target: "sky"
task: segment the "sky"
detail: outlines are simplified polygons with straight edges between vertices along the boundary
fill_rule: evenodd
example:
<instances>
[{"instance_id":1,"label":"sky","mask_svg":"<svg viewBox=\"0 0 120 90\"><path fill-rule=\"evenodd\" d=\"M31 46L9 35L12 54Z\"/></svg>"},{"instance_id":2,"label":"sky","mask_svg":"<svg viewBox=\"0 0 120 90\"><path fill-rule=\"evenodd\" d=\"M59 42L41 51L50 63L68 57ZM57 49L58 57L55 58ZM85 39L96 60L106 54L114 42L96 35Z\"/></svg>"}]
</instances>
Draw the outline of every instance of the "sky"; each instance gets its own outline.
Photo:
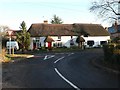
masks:
<instances>
[{"instance_id":1,"label":"sky","mask_svg":"<svg viewBox=\"0 0 120 90\"><path fill-rule=\"evenodd\" d=\"M53 15L57 15L60 19L61 18L64 23L63 24L83 23L87 23L100 24L104 26L105 27L109 25L105 23L98 19L97 16L89 11L89 9L93 0L1 0L0 3L0 13L1 11L0 18L0 25L6 25L11 29L15 30L19 30L20 24L23 22L21 21L25 21L26 25L27 25L27 29L29 29L30 25L34 23L43 23L44 20L48 20L49 24L50 22L50 21L53 17Z\"/></svg>"}]
</instances>

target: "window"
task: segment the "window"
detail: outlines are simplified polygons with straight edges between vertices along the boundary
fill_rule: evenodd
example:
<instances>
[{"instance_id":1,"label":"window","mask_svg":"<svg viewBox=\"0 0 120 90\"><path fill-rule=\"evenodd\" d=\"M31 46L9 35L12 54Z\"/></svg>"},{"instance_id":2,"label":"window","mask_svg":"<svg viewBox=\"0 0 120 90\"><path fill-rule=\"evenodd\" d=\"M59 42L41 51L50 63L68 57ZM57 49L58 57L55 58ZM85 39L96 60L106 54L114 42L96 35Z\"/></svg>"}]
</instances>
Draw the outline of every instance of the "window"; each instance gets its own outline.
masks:
<instances>
[{"instance_id":1,"label":"window","mask_svg":"<svg viewBox=\"0 0 120 90\"><path fill-rule=\"evenodd\" d=\"M53 47L57 47L56 43L53 43Z\"/></svg>"},{"instance_id":2,"label":"window","mask_svg":"<svg viewBox=\"0 0 120 90\"><path fill-rule=\"evenodd\" d=\"M34 38L33 41L35 43L39 42L41 40L38 38Z\"/></svg>"},{"instance_id":3,"label":"window","mask_svg":"<svg viewBox=\"0 0 120 90\"><path fill-rule=\"evenodd\" d=\"M35 49L40 48L40 38L36 37L38 38L33 38L33 44Z\"/></svg>"},{"instance_id":4,"label":"window","mask_svg":"<svg viewBox=\"0 0 120 90\"><path fill-rule=\"evenodd\" d=\"M100 41L100 45L102 45L107 44L107 41Z\"/></svg>"},{"instance_id":5,"label":"window","mask_svg":"<svg viewBox=\"0 0 120 90\"><path fill-rule=\"evenodd\" d=\"M87 45L92 46L94 45L94 41L93 40L89 40L88 42L87 40Z\"/></svg>"},{"instance_id":6,"label":"window","mask_svg":"<svg viewBox=\"0 0 120 90\"><path fill-rule=\"evenodd\" d=\"M53 46L56 47L62 47L62 42L57 42L53 43Z\"/></svg>"},{"instance_id":7,"label":"window","mask_svg":"<svg viewBox=\"0 0 120 90\"><path fill-rule=\"evenodd\" d=\"M39 39L36 39L36 42L39 42Z\"/></svg>"},{"instance_id":8,"label":"window","mask_svg":"<svg viewBox=\"0 0 120 90\"><path fill-rule=\"evenodd\" d=\"M61 40L61 36L58 36L58 40Z\"/></svg>"}]
</instances>

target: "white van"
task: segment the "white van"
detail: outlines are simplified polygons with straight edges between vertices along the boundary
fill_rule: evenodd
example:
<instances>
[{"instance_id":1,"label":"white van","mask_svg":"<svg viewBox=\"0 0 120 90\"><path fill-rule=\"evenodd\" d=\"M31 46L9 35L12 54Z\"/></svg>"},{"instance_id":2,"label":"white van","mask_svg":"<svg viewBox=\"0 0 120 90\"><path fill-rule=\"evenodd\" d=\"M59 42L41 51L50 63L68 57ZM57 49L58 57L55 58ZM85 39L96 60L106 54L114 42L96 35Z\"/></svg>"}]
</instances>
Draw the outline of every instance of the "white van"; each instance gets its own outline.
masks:
<instances>
[{"instance_id":1,"label":"white van","mask_svg":"<svg viewBox=\"0 0 120 90\"><path fill-rule=\"evenodd\" d=\"M11 48L10 45L10 41L7 41L6 45L7 49L10 49L15 48L13 49L18 50L19 49L18 42L16 41L11 41Z\"/></svg>"}]
</instances>

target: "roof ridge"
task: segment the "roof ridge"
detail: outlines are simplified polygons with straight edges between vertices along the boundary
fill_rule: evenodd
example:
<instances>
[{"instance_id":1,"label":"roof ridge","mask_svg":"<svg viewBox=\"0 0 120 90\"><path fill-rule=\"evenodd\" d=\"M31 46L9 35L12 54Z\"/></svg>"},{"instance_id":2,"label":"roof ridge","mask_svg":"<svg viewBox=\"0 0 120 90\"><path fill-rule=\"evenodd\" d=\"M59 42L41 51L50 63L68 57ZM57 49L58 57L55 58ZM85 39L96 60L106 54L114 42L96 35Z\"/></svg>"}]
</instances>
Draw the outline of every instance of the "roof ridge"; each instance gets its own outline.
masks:
<instances>
[{"instance_id":1,"label":"roof ridge","mask_svg":"<svg viewBox=\"0 0 120 90\"><path fill-rule=\"evenodd\" d=\"M77 24L81 25L79 24L84 25L82 24L87 25L101 25L101 24L89 23L74 23L72 24Z\"/></svg>"}]
</instances>

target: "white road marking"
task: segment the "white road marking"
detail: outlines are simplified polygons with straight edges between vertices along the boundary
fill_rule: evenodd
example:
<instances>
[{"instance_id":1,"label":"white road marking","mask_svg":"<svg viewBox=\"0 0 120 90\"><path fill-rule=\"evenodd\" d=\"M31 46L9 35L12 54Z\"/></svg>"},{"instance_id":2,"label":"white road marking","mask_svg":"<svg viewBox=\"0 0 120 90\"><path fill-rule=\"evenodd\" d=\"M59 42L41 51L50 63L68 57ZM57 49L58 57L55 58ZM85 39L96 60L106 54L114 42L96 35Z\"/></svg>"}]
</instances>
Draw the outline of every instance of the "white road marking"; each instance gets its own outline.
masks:
<instances>
[{"instance_id":1,"label":"white road marking","mask_svg":"<svg viewBox=\"0 0 120 90\"><path fill-rule=\"evenodd\" d=\"M44 59L45 60L51 58L52 58L56 55L46 55Z\"/></svg>"},{"instance_id":2,"label":"white road marking","mask_svg":"<svg viewBox=\"0 0 120 90\"><path fill-rule=\"evenodd\" d=\"M34 55L31 55L27 56L27 58L31 58L35 56Z\"/></svg>"},{"instance_id":3,"label":"white road marking","mask_svg":"<svg viewBox=\"0 0 120 90\"><path fill-rule=\"evenodd\" d=\"M62 57L58 59L53 63L56 63L65 57Z\"/></svg>"},{"instance_id":4,"label":"white road marking","mask_svg":"<svg viewBox=\"0 0 120 90\"><path fill-rule=\"evenodd\" d=\"M67 55L69 56L73 54L75 53L71 53L69 54Z\"/></svg>"},{"instance_id":5,"label":"white road marking","mask_svg":"<svg viewBox=\"0 0 120 90\"><path fill-rule=\"evenodd\" d=\"M58 68L54 68L54 69L59 76L70 85L74 88L78 90L82 90L79 88L71 82L64 77L57 69Z\"/></svg>"}]
</instances>

